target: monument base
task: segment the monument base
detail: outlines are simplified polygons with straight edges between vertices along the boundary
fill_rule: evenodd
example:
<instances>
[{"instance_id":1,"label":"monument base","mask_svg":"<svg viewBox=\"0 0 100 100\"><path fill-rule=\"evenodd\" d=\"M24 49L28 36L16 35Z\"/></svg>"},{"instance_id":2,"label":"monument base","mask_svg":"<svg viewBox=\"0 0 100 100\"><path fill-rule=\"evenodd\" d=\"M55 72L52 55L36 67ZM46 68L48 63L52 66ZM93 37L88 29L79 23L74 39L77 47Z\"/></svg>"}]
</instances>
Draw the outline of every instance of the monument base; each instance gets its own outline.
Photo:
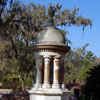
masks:
<instances>
[{"instance_id":1,"label":"monument base","mask_svg":"<svg viewBox=\"0 0 100 100\"><path fill-rule=\"evenodd\" d=\"M41 89L35 90L33 87L33 89L29 91L30 95L30 100L69 100L71 93L66 89Z\"/></svg>"}]
</instances>

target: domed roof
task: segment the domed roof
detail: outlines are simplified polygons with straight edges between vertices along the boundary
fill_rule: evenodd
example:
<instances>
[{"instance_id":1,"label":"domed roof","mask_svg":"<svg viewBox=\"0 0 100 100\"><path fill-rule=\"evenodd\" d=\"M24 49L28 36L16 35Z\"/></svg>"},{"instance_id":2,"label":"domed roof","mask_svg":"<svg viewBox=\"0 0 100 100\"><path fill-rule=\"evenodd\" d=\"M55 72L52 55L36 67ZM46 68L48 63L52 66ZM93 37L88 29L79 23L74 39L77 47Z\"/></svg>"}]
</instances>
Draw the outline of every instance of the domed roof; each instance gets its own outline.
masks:
<instances>
[{"instance_id":1,"label":"domed roof","mask_svg":"<svg viewBox=\"0 0 100 100\"><path fill-rule=\"evenodd\" d=\"M66 41L64 34L64 33L54 26L54 22L53 18L55 11L53 7L50 7L48 10L48 16L49 14L47 22L48 22L48 23L46 27L44 27L44 29L39 32L36 38L35 42L33 46L33 50L36 52L42 51L42 50L47 52L48 51L59 52L64 54L68 52L70 49L70 47L65 45L65 39Z\"/></svg>"},{"instance_id":2,"label":"domed roof","mask_svg":"<svg viewBox=\"0 0 100 100\"><path fill-rule=\"evenodd\" d=\"M39 32L36 39L35 44L54 44L58 45L61 44L65 44L65 37L63 33L58 29L54 26L54 22L53 17L55 13L55 9L53 7L49 7L51 8L48 8L48 23L46 27L41 31Z\"/></svg>"},{"instance_id":3,"label":"domed roof","mask_svg":"<svg viewBox=\"0 0 100 100\"><path fill-rule=\"evenodd\" d=\"M44 43L55 44L65 44L65 37L63 33L58 29L53 26L51 27L52 26L48 26L46 27L41 31L39 32L36 39L35 44L39 44L43 43L44 45Z\"/></svg>"}]
</instances>

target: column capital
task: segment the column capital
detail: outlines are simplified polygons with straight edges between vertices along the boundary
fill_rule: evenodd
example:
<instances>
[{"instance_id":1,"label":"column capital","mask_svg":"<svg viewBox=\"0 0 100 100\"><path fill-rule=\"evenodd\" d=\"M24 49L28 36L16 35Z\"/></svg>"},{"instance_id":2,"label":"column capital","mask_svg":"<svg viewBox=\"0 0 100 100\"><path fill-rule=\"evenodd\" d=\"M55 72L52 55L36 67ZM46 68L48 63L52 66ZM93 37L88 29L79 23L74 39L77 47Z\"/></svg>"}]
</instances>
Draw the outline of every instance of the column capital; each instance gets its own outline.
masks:
<instances>
[{"instance_id":1,"label":"column capital","mask_svg":"<svg viewBox=\"0 0 100 100\"><path fill-rule=\"evenodd\" d=\"M59 55L54 56L55 59L60 59L62 57Z\"/></svg>"},{"instance_id":2,"label":"column capital","mask_svg":"<svg viewBox=\"0 0 100 100\"><path fill-rule=\"evenodd\" d=\"M51 58L51 56L49 55L45 55L42 57L47 58Z\"/></svg>"},{"instance_id":3,"label":"column capital","mask_svg":"<svg viewBox=\"0 0 100 100\"><path fill-rule=\"evenodd\" d=\"M36 56L35 59L43 59L43 56Z\"/></svg>"},{"instance_id":4,"label":"column capital","mask_svg":"<svg viewBox=\"0 0 100 100\"><path fill-rule=\"evenodd\" d=\"M52 56L50 56L46 55L48 56L43 56L45 62L46 62L50 61L51 57Z\"/></svg>"},{"instance_id":5,"label":"column capital","mask_svg":"<svg viewBox=\"0 0 100 100\"><path fill-rule=\"evenodd\" d=\"M59 61L61 57L62 56L55 56L54 59L54 61Z\"/></svg>"}]
</instances>

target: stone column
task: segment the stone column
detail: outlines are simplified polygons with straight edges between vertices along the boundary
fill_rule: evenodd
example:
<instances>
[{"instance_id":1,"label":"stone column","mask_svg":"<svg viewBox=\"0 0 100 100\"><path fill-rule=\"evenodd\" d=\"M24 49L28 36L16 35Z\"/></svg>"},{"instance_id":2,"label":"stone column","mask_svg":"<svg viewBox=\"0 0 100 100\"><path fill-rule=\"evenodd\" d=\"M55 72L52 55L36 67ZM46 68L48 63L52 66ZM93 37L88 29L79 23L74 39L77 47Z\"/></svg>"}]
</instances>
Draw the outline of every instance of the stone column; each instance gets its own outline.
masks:
<instances>
[{"instance_id":1,"label":"stone column","mask_svg":"<svg viewBox=\"0 0 100 100\"><path fill-rule=\"evenodd\" d=\"M60 65L59 67L60 63L60 57L58 56L57 55L54 59L54 63L53 76L53 83L52 88L60 88L59 79L59 69Z\"/></svg>"},{"instance_id":2,"label":"stone column","mask_svg":"<svg viewBox=\"0 0 100 100\"><path fill-rule=\"evenodd\" d=\"M64 65L62 65L61 68L61 74L62 72L61 76L61 80L62 88L66 88L66 86L64 82L64 72L65 74L64 69Z\"/></svg>"},{"instance_id":3,"label":"stone column","mask_svg":"<svg viewBox=\"0 0 100 100\"><path fill-rule=\"evenodd\" d=\"M50 57L48 56L44 56L44 81L43 88L51 88L50 81Z\"/></svg>"},{"instance_id":4,"label":"stone column","mask_svg":"<svg viewBox=\"0 0 100 100\"><path fill-rule=\"evenodd\" d=\"M35 88L41 88L42 86L42 73L43 63L42 65L43 61L42 57L37 57L36 60L36 79Z\"/></svg>"},{"instance_id":5,"label":"stone column","mask_svg":"<svg viewBox=\"0 0 100 100\"><path fill-rule=\"evenodd\" d=\"M64 80L64 73L65 75L64 66L64 60L65 56L63 55L61 59L63 61L59 64L61 64L60 71L60 73L62 73L60 78L61 82L62 83L60 83L62 88L66 88L66 86Z\"/></svg>"}]
</instances>

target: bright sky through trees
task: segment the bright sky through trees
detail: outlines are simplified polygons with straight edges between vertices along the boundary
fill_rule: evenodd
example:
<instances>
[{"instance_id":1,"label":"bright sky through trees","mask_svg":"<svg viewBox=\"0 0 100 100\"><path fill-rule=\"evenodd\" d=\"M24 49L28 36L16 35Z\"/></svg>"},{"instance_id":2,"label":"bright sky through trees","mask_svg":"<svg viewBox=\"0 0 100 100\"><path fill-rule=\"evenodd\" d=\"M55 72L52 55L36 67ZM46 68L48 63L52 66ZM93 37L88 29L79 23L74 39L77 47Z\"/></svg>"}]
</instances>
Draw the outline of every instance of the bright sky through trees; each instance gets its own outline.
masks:
<instances>
[{"instance_id":1,"label":"bright sky through trees","mask_svg":"<svg viewBox=\"0 0 100 100\"><path fill-rule=\"evenodd\" d=\"M26 4L30 3L34 2L32 3L38 4L40 3L42 5L46 5L48 8L49 3L52 3L54 5L58 3L63 5L63 9L72 9L76 7L76 8L80 8L80 15L82 15L84 17L89 18L93 20L93 25L91 29L88 25L87 29L86 27L84 32L82 31L82 27L73 26L71 27L67 27L65 28L69 31L69 35L67 35L68 39L72 41L72 43L73 43L71 47L72 49L75 48L80 47L86 44L87 43L91 44L87 47L87 50L92 51L96 56L100 57L100 0L20 0Z\"/></svg>"}]
</instances>

